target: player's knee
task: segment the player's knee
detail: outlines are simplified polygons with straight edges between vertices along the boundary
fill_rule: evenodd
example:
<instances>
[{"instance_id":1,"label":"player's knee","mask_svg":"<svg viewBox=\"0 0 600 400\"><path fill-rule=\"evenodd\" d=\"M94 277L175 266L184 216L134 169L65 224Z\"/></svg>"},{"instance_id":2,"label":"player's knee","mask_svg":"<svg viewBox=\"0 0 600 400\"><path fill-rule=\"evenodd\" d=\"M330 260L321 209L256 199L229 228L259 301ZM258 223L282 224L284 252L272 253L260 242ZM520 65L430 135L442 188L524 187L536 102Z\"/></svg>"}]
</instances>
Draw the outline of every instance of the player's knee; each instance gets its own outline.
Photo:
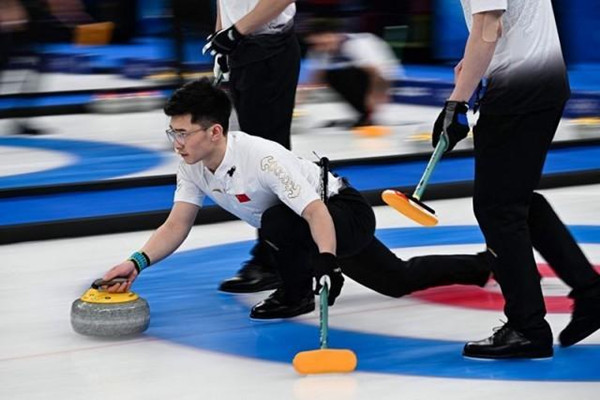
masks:
<instances>
[{"instance_id":1,"label":"player's knee","mask_svg":"<svg viewBox=\"0 0 600 400\"><path fill-rule=\"evenodd\" d=\"M399 298L410 294L420 289L413 275L411 275L409 270L402 268L397 272L397 276L395 280L393 285L390 285L388 292L388 296Z\"/></svg>"},{"instance_id":2,"label":"player's knee","mask_svg":"<svg viewBox=\"0 0 600 400\"><path fill-rule=\"evenodd\" d=\"M399 298L409 294L416 290L413 286L412 288L410 277L405 276L405 274L400 274L396 273L393 279L389 279L381 283L375 290L381 294L391 297L395 298Z\"/></svg>"},{"instance_id":3,"label":"player's knee","mask_svg":"<svg viewBox=\"0 0 600 400\"><path fill-rule=\"evenodd\" d=\"M538 209L538 208L547 207L549 206L549 204L545 197L541 194L537 192L532 193L531 204L531 208Z\"/></svg>"},{"instance_id":4,"label":"player's knee","mask_svg":"<svg viewBox=\"0 0 600 400\"><path fill-rule=\"evenodd\" d=\"M261 221L261 231L264 236L271 238L277 236L281 231L286 219L286 214L283 206L278 205L270 208L265 211L262 216Z\"/></svg>"},{"instance_id":5,"label":"player's knee","mask_svg":"<svg viewBox=\"0 0 600 400\"><path fill-rule=\"evenodd\" d=\"M401 285L396 285L395 287L391 288L386 292L388 293L383 293L390 297L399 298L409 294L413 292L415 290L412 290L404 284L399 284Z\"/></svg>"},{"instance_id":6,"label":"player's knee","mask_svg":"<svg viewBox=\"0 0 600 400\"><path fill-rule=\"evenodd\" d=\"M473 200L473 208L475 216L480 226L484 231L489 227L493 227L496 229L500 229L509 228L515 224L524 223L527 217L526 207L511 204L506 205L475 198Z\"/></svg>"},{"instance_id":7,"label":"player's knee","mask_svg":"<svg viewBox=\"0 0 600 400\"><path fill-rule=\"evenodd\" d=\"M297 237L306 223L302 218L296 214L290 209L284 205L277 205L270 208L263 213L261 220L261 235L267 240L272 243L285 243L297 240Z\"/></svg>"}]
</instances>

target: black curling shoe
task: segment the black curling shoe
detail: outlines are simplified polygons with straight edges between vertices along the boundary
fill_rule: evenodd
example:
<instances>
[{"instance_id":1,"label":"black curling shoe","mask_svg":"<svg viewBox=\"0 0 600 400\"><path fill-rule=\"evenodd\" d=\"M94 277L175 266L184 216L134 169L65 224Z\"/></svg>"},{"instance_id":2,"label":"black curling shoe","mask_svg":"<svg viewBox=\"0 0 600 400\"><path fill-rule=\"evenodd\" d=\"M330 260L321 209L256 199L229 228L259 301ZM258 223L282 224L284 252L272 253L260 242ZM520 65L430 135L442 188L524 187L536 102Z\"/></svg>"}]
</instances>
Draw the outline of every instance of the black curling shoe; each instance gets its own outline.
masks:
<instances>
[{"instance_id":1,"label":"black curling shoe","mask_svg":"<svg viewBox=\"0 0 600 400\"><path fill-rule=\"evenodd\" d=\"M573 345L584 339L595 332L600 329L600 299L595 298L593 299L575 299L574 309L570 323L566 327L559 335L559 341L562 347L567 347Z\"/></svg>"},{"instance_id":2,"label":"black curling shoe","mask_svg":"<svg viewBox=\"0 0 600 400\"><path fill-rule=\"evenodd\" d=\"M261 265L248 262L240 269L236 275L222 282L219 287L220 291L232 293L251 293L280 288L281 280L277 272L272 269Z\"/></svg>"},{"instance_id":3,"label":"black curling shoe","mask_svg":"<svg viewBox=\"0 0 600 400\"><path fill-rule=\"evenodd\" d=\"M468 342L463 349L463 356L471 358L490 359L515 359L519 358L530 359L549 358L553 356L552 341L533 341L527 338L521 333L515 330L507 324L495 330L494 334L490 337L479 341Z\"/></svg>"},{"instance_id":4,"label":"black curling shoe","mask_svg":"<svg viewBox=\"0 0 600 400\"><path fill-rule=\"evenodd\" d=\"M312 292L310 292L300 300L296 302L291 302L285 298L285 294L283 289L277 289L268 297L254 306L251 311L250 318L255 319L266 319L289 318L293 317L314 311L315 307L314 296Z\"/></svg>"}]
</instances>

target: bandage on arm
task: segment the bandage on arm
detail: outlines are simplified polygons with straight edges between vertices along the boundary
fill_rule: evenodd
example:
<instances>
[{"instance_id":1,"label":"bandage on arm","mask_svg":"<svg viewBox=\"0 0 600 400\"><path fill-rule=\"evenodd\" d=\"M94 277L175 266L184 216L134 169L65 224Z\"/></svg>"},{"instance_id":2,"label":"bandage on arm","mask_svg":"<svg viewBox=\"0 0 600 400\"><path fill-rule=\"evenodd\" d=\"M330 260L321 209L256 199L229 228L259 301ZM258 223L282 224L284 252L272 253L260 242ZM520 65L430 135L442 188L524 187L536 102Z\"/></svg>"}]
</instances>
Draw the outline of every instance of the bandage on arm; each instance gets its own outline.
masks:
<instances>
[{"instance_id":1,"label":"bandage on arm","mask_svg":"<svg viewBox=\"0 0 600 400\"><path fill-rule=\"evenodd\" d=\"M497 14L501 17L503 11L489 11L480 13L473 14L473 22L468 40L466 46L462 64L462 68L454 89L448 100L463 101L468 101L482 78L490 64L494 54L497 41L491 42L483 40L484 22L485 16L490 13Z\"/></svg>"},{"instance_id":2,"label":"bandage on arm","mask_svg":"<svg viewBox=\"0 0 600 400\"><path fill-rule=\"evenodd\" d=\"M498 10L483 13L482 39L486 42L490 43L494 43L501 37L502 33L502 15L503 11Z\"/></svg>"}]
</instances>

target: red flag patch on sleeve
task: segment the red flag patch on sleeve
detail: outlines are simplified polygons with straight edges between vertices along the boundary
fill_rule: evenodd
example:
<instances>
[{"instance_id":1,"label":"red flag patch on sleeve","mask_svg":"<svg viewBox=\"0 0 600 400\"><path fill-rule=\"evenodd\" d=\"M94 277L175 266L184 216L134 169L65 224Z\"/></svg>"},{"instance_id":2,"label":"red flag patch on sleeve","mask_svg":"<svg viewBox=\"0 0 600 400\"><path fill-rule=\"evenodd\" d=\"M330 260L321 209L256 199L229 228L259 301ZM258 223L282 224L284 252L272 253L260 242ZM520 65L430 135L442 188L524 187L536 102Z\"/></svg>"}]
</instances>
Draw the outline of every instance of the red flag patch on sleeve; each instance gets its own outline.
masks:
<instances>
[{"instance_id":1,"label":"red flag patch on sleeve","mask_svg":"<svg viewBox=\"0 0 600 400\"><path fill-rule=\"evenodd\" d=\"M250 201L251 199L245 194L236 194L235 196L238 200L240 203L244 203Z\"/></svg>"}]
</instances>

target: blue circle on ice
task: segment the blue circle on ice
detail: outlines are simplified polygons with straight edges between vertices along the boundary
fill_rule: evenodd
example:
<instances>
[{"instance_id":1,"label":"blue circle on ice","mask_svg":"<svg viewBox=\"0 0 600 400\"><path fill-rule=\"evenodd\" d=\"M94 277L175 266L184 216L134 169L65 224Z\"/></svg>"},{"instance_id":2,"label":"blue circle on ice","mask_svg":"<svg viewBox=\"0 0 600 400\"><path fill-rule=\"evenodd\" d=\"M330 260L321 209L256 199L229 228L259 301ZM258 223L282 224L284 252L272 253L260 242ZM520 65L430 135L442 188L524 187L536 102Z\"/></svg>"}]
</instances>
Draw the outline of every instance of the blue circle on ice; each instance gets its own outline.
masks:
<instances>
[{"instance_id":1,"label":"blue circle on ice","mask_svg":"<svg viewBox=\"0 0 600 400\"><path fill-rule=\"evenodd\" d=\"M152 319L148 334L166 340L193 347L256 359L289 363L297 352L318 348L318 326L291 320L263 322L250 321L248 317L249 307L236 296L220 293L216 289L221 280L231 275L247 257L253 242L244 241L181 252L161 262L160 266L147 270L134 289L150 302ZM510 380L571 381L600 381L600 369L593 367L600 364L600 345L579 345L565 349L555 347L554 359L544 361L514 360L487 362L466 359L460 356L464 342L385 335L330 328L330 342L334 347L351 349L358 355L358 371L452 378ZM432 228L395 228L378 230L377 236L391 248L484 243L477 226L448 226ZM600 244L600 226L570 226L571 230L580 243Z\"/></svg>"},{"instance_id":2,"label":"blue circle on ice","mask_svg":"<svg viewBox=\"0 0 600 400\"><path fill-rule=\"evenodd\" d=\"M159 152L135 146L94 141L48 138L0 137L0 146L28 148L66 153L73 160L66 164L45 170L4 176L0 177L0 188L4 189L31 186L64 184L93 181L114 178L136 173L158 166L163 160Z\"/></svg>"}]
</instances>

